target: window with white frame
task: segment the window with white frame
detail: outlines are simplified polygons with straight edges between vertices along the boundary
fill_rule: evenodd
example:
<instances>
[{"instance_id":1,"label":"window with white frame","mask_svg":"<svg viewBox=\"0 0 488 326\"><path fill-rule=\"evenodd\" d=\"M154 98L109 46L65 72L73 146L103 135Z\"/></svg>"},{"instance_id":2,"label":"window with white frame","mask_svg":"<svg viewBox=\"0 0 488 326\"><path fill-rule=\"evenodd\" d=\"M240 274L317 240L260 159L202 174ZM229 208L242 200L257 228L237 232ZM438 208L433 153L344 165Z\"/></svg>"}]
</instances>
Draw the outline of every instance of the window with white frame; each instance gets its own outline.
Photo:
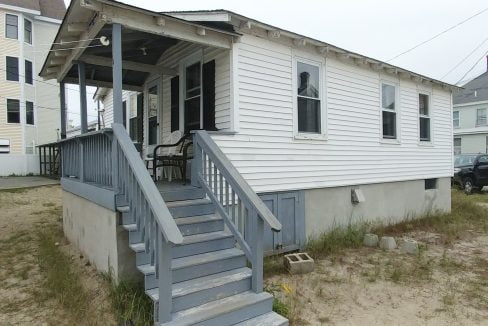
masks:
<instances>
[{"instance_id":1,"label":"window with white frame","mask_svg":"<svg viewBox=\"0 0 488 326\"><path fill-rule=\"evenodd\" d=\"M34 125L34 103L29 101L26 101L26 113L25 111L26 117L26 124L30 125Z\"/></svg>"},{"instance_id":2,"label":"window with white frame","mask_svg":"<svg viewBox=\"0 0 488 326\"><path fill-rule=\"evenodd\" d=\"M6 59L6 80L11 81L19 81L19 60L17 57L13 57L7 56Z\"/></svg>"},{"instance_id":3,"label":"window with white frame","mask_svg":"<svg viewBox=\"0 0 488 326\"><path fill-rule=\"evenodd\" d=\"M14 39L18 39L18 16L9 14L6 14L5 21L5 37L7 38Z\"/></svg>"},{"instance_id":4,"label":"window with white frame","mask_svg":"<svg viewBox=\"0 0 488 326\"><path fill-rule=\"evenodd\" d=\"M16 99L7 99L7 123L20 123L20 101Z\"/></svg>"},{"instance_id":5,"label":"window with white frame","mask_svg":"<svg viewBox=\"0 0 488 326\"><path fill-rule=\"evenodd\" d=\"M321 122L321 113L320 66L297 61L297 109L298 131L300 133L305 133L320 134L322 129Z\"/></svg>"},{"instance_id":6,"label":"window with white frame","mask_svg":"<svg viewBox=\"0 0 488 326\"><path fill-rule=\"evenodd\" d=\"M485 126L487 123L487 109L485 108L481 108L483 109L477 109L477 115L476 122L476 126Z\"/></svg>"},{"instance_id":7,"label":"window with white frame","mask_svg":"<svg viewBox=\"0 0 488 326\"><path fill-rule=\"evenodd\" d=\"M27 44L32 44L32 23L30 20L26 19L24 19L24 42L29 43Z\"/></svg>"},{"instance_id":8,"label":"window with white frame","mask_svg":"<svg viewBox=\"0 0 488 326\"><path fill-rule=\"evenodd\" d=\"M454 142L453 147L454 151L454 155L458 155L462 153L461 152L462 139L458 137L459 138L454 138Z\"/></svg>"},{"instance_id":9,"label":"window with white frame","mask_svg":"<svg viewBox=\"0 0 488 326\"><path fill-rule=\"evenodd\" d=\"M455 128L459 128L460 126L460 115L459 111L453 111L453 127Z\"/></svg>"},{"instance_id":10,"label":"window with white frame","mask_svg":"<svg viewBox=\"0 0 488 326\"><path fill-rule=\"evenodd\" d=\"M392 85L393 84L382 83L381 88L381 98L382 120L382 132L383 138L388 139L397 139L397 121L396 86Z\"/></svg>"},{"instance_id":11,"label":"window with white frame","mask_svg":"<svg viewBox=\"0 0 488 326\"><path fill-rule=\"evenodd\" d=\"M25 60L25 68L24 66L25 74L25 83L32 85L33 83L33 66L31 61L27 60Z\"/></svg>"},{"instance_id":12,"label":"window with white frame","mask_svg":"<svg viewBox=\"0 0 488 326\"><path fill-rule=\"evenodd\" d=\"M184 109L184 127L185 133L195 129L200 129L201 117L200 110L201 112L201 96L202 92L201 87L201 65L200 61L199 61L190 65L185 68L185 78Z\"/></svg>"},{"instance_id":13,"label":"window with white frame","mask_svg":"<svg viewBox=\"0 0 488 326\"><path fill-rule=\"evenodd\" d=\"M431 141L430 113L430 100L429 95L425 94L419 94L419 133L420 141Z\"/></svg>"}]
</instances>

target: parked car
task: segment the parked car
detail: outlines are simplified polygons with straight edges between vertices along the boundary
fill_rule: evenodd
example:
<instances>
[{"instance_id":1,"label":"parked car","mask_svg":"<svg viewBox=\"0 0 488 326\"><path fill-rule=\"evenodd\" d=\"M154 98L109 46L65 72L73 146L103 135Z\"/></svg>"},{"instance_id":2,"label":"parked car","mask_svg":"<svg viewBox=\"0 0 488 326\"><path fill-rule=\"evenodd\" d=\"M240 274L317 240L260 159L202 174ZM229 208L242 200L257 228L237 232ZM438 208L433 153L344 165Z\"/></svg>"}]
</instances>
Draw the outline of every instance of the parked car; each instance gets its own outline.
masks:
<instances>
[{"instance_id":1,"label":"parked car","mask_svg":"<svg viewBox=\"0 0 488 326\"><path fill-rule=\"evenodd\" d=\"M488 154L463 154L455 156L453 182L459 184L464 189L465 193L470 194L475 190L480 190L484 186L488 186Z\"/></svg>"}]
</instances>

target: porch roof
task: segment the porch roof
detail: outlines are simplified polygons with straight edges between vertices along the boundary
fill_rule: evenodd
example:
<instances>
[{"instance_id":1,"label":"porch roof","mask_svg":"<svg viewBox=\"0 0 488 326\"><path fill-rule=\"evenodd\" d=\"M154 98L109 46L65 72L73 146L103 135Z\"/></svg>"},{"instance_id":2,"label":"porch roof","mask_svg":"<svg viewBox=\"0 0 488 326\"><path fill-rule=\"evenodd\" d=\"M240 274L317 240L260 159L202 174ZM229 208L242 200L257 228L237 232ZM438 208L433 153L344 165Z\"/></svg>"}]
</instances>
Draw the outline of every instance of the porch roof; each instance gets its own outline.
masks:
<instances>
[{"instance_id":1,"label":"porch roof","mask_svg":"<svg viewBox=\"0 0 488 326\"><path fill-rule=\"evenodd\" d=\"M123 89L140 91L147 77L152 73L159 73L167 75L175 75L176 71L170 68L162 66L157 62L165 51L179 42L188 42L223 48L230 48L231 44L238 35L230 26L215 26L187 21L164 14L143 9L111 0L73 0L70 5L39 75L45 79L55 79L69 83L78 83L77 61L85 62L86 84L90 86L112 87L112 48L110 44L112 33L111 23L122 24Z\"/></svg>"}]
</instances>

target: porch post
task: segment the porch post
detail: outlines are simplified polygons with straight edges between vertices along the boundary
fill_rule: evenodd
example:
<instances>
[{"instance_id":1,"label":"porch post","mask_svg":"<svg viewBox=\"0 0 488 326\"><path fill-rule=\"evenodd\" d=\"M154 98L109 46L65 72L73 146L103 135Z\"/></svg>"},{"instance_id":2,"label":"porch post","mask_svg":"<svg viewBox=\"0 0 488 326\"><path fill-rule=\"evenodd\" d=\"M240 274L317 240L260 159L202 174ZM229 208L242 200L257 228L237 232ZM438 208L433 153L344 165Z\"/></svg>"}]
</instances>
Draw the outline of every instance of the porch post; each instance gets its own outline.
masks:
<instances>
[{"instance_id":1,"label":"porch post","mask_svg":"<svg viewBox=\"0 0 488 326\"><path fill-rule=\"evenodd\" d=\"M65 84L63 80L60 84L60 125L61 139L65 139L66 137L66 112L65 91Z\"/></svg>"},{"instance_id":2,"label":"porch post","mask_svg":"<svg viewBox=\"0 0 488 326\"><path fill-rule=\"evenodd\" d=\"M81 134L87 133L88 129L87 122L87 110L86 87L86 79L85 66L84 62L77 62L78 70L79 83L80 99L81 122Z\"/></svg>"},{"instance_id":3,"label":"porch post","mask_svg":"<svg viewBox=\"0 0 488 326\"><path fill-rule=\"evenodd\" d=\"M123 124L122 94L122 50L121 29L121 25L114 23L112 26L112 50L113 64L112 68L113 78L113 119L114 123Z\"/></svg>"}]
</instances>

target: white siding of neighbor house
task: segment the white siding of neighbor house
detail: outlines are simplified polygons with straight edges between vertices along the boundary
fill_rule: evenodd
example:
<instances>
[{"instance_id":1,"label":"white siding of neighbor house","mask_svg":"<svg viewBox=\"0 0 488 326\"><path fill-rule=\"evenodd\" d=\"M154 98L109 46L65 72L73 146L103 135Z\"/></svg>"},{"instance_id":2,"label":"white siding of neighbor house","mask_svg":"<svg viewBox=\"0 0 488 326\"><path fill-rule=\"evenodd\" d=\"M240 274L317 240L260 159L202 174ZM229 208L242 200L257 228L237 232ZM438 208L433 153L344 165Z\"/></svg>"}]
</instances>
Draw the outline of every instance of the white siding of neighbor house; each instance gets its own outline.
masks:
<instances>
[{"instance_id":1,"label":"white siding of neighbor house","mask_svg":"<svg viewBox=\"0 0 488 326\"><path fill-rule=\"evenodd\" d=\"M212 135L214 139L256 192L279 191L410 180L450 176L452 172L452 108L450 91L384 74L333 58L326 59L326 73L322 77L327 90L322 106L322 113L326 115L326 140L306 140L294 138L294 91L292 83L294 50L290 47L244 34L238 46L238 75L236 79L238 97L239 131L234 135ZM399 144L383 143L381 136L380 85L382 79L398 84L397 105ZM418 90L431 92L431 122L432 144L419 144ZM318 55L311 53L311 57Z\"/></svg>"}]
</instances>

